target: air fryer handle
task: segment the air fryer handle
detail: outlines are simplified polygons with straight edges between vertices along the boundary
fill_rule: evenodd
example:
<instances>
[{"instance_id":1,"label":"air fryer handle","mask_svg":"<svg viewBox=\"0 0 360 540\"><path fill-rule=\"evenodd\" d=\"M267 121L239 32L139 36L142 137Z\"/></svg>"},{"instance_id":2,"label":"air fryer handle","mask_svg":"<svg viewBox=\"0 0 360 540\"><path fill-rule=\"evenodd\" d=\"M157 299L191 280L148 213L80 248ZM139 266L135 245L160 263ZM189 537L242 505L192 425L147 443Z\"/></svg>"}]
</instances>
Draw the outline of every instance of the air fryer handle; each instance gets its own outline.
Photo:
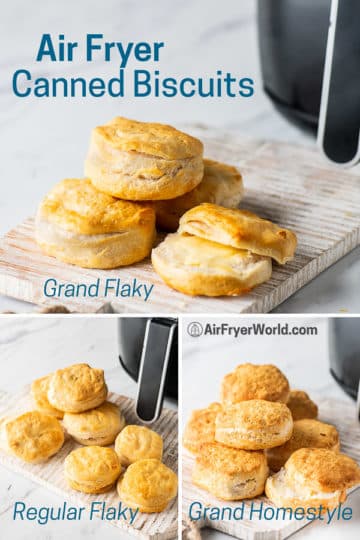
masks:
<instances>
[{"instance_id":1,"label":"air fryer handle","mask_svg":"<svg viewBox=\"0 0 360 540\"><path fill-rule=\"evenodd\" d=\"M359 30L360 10L360 2L356 0L332 0L323 82L318 135L318 143L322 151L329 160L344 167L352 167L360 161L360 34Z\"/></svg>"},{"instance_id":2,"label":"air fryer handle","mask_svg":"<svg viewBox=\"0 0 360 540\"><path fill-rule=\"evenodd\" d=\"M164 389L174 334L178 323L154 318L147 321L141 359L140 361L138 381L138 392L136 402L136 414L141 421L147 423L151 423L157 420L161 413L164 396Z\"/></svg>"}]
</instances>

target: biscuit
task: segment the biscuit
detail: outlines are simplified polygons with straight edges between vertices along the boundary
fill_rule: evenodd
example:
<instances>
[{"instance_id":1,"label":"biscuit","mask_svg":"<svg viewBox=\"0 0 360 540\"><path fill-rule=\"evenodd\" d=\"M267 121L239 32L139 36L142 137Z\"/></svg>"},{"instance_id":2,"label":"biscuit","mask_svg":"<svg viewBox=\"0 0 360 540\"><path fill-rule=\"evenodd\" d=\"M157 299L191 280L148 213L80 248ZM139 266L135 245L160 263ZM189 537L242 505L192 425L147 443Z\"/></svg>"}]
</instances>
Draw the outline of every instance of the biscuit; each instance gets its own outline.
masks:
<instances>
[{"instance_id":1,"label":"biscuit","mask_svg":"<svg viewBox=\"0 0 360 540\"><path fill-rule=\"evenodd\" d=\"M192 475L192 480L194 484L221 499L226 500L239 500L253 498L263 493L266 479L268 475L268 468L265 455L262 451L249 451L230 448L217 443L206 443L201 447L201 452L197 455Z\"/></svg>"},{"instance_id":2,"label":"biscuit","mask_svg":"<svg viewBox=\"0 0 360 540\"><path fill-rule=\"evenodd\" d=\"M118 406L107 401L101 405L91 410L79 413L65 413L64 417L63 424L68 433L79 443L85 445L105 446L113 443L116 437L125 425L125 419Z\"/></svg>"},{"instance_id":3,"label":"biscuit","mask_svg":"<svg viewBox=\"0 0 360 540\"><path fill-rule=\"evenodd\" d=\"M172 470L156 459L142 459L130 465L125 472L119 479L117 485L118 494L122 502L131 508L138 508L140 512L147 513L155 513L162 512L176 496L178 483L177 476Z\"/></svg>"},{"instance_id":4,"label":"biscuit","mask_svg":"<svg viewBox=\"0 0 360 540\"><path fill-rule=\"evenodd\" d=\"M324 448L338 452L340 449L340 441L338 432L334 426L312 419L302 419L294 422L292 437L284 444L270 449L266 451L269 467L274 471L279 471L284 465L293 452L301 448Z\"/></svg>"},{"instance_id":5,"label":"biscuit","mask_svg":"<svg viewBox=\"0 0 360 540\"><path fill-rule=\"evenodd\" d=\"M201 182L203 175L203 147L202 142L168 125L140 122L120 117L116 117L105 125L97 127L92 131L89 150L85 162L85 175L90 178L96 188L115 197L131 200L152 200L173 199L193 189Z\"/></svg>"},{"instance_id":6,"label":"biscuit","mask_svg":"<svg viewBox=\"0 0 360 540\"><path fill-rule=\"evenodd\" d=\"M66 368L58 370L50 377L48 392L48 400L52 406L64 412L75 413L83 412L101 405L106 399L108 391L104 378L104 372L100 369L94 369L86 364L75 364Z\"/></svg>"},{"instance_id":7,"label":"biscuit","mask_svg":"<svg viewBox=\"0 0 360 540\"><path fill-rule=\"evenodd\" d=\"M237 366L234 371L226 375L223 379L221 385L221 402L229 404L254 399L260 399L270 401L277 401L285 403L287 402L290 390L288 381L284 374L275 366L271 364L258 364L245 363Z\"/></svg>"},{"instance_id":8,"label":"biscuit","mask_svg":"<svg viewBox=\"0 0 360 540\"><path fill-rule=\"evenodd\" d=\"M299 390L291 390L288 398L287 405L291 412L294 420L307 419L313 419L317 417L318 413L318 408L316 404L312 401L306 392Z\"/></svg>"},{"instance_id":9,"label":"biscuit","mask_svg":"<svg viewBox=\"0 0 360 540\"><path fill-rule=\"evenodd\" d=\"M233 296L247 292L261 283L270 279L272 270L270 258L258 256L244 250L240 250L193 236L175 234L168 235L162 243L152 250L152 263L155 270L167 284L174 289L183 293L191 295L218 296Z\"/></svg>"},{"instance_id":10,"label":"biscuit","mask_svg":"<svg viewBox=\"0 0 360 540\"><path fill-rule=\"evenodd\" d=\"M145 258L150 253L155 235L155 212L153 206L119 200L96 190L88 179L67 179L60 182L48 193L39 206L36 217L35 232L36 241L44 252L65 262L88 268L109 269L132 264Z\"/></svg>"},{"instance_id":11,"label":"biscuit","mask_svg":"<svg viewBox=\"0 0 360 540\"><path fill-rule=\"evenodd\" d=\"M53 416L45 414L39 411L30 411L13 418L7 418L1 423L0 434L0 445L3 450L27 462L35 464L45 461L58 452L64 443L64 432L58 419Z\"/></svg>"},{"instance_id":12,"label":"biscuit","mask_svg":"<svg viewBox=\"0 0 360 540\"><path fill-rule=\"evenodd\" d=\"M215 204L203 203L185 213L180 220L179 232L193 235L239 249L244 249L256 254L273 258L280 264L284 264L293 258L297 243L296 235L292 231L282 228L271 222L263 219L248 211L235 209L224 208Z\"/></svg>"},{"instance_id":13,"label":"biscuit","mask_svg":"<svg viewBox=\"0 0 360 540\"><path fill-rule=\"evenodd\" d=\"M203 444L213 442L215 441L215 420L218 413L222 408L220 403L212 403L206 408L192 411L190 418L186 425L183 436L183 444L190 452L197 453Z\"/></svg>"},{"instance_id":14,"label":"biscuit","mask_svg":"<svg viewBox=\"0 0 360 540\"><path fill-rule=\"evenodd\" d=\"M139 460L146 459L157 459L161 462L163 450L163 441L161 436L152 430L146 427L135 425L128 425L118 435L115 442L115 450L120 459L120 463L125 467Z\"/></svg>"},{"instance_id":15,"label":"biscuit","mask_svg":"<svg viewBox=\"0 0 360 540\"><path fill-rule=\"evenodd\" d=\"M293 428L293 421L290 411L285 404L281 403L253 399L255 400L244 401L231 405L225 408L217 415L215 423L215 441L219 442L231 447L247 450L257 450L279 446L288 440L291 436Z\"/></svg>"},{"instance_id":16,"label":"biscuit","mask_svg":"<svg viewBox=\"0 0 360 540\"><path fill-rule=\"evenodd\" d=\"M71 488L86 493L100 494L110 490L113 487L121 472L121 466L117 455L113 449L99 446L85 446L72 451L66 458L64 463L66 480Z\"/></svg>"},{"instance_id":17,"label":"biscuit","mask_svg":"<svg viewBox=\"0 0 360 540\"><path fill-rule=\"evenodd\" d=\"M39 378L32 382L31 387L31 393L34 403L35 408L43 413L55 416L56 418L63 419L63 412L59 410L54 407L49 403L47 395L49 382L51 375L50 375Z\"/></svg>"},{"instance_id":18,"label":"biscuit","mask_svg":"<svg viewBox=\"0 0 360 540\"><path fill-rule=\"evenodd\" d=\"M300 507L305 509L322 505L324 509L337 507L340 503L346 501L346 490L360 483L360 468L356 462L348 456L323 448L303 448L294 452L281 470L267 479L265 490L267 496L276 506L293 508Z\"/></svg>"},{"instance_id":19,"label":"biscuit","mask_svg":"<svg viewBox=\"0 0 360 540\"><path fill-rule=\"evenodd\" d=\"M226 207L232 208L236 208L239 204L243 196L244 191L242 177L238 170L234 167L215 161L208 159L204 159L204 175L202 180L195 189L177 198L165 201L155 201L156 220L158 227L169 232L175 232L179 225L179 219L186 211L204 202L212 203Z\"/></svg>"}]
</instances>

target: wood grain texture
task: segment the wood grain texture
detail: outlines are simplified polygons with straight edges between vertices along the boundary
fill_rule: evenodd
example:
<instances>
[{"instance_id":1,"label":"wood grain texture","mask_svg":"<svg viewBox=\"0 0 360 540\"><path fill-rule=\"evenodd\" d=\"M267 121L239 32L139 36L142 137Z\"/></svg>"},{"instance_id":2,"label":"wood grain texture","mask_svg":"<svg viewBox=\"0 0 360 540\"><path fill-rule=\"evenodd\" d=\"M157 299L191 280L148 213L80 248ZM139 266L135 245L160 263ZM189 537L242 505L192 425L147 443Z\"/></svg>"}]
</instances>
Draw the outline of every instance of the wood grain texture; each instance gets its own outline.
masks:
<instances>
[{"instance_id":1,"label":"wood grain texture","mask_svg":"<svg viewBox=\"0 0 360 540\"><path fill-rule=\"evenodd\" d=\"M68 487L65 478L63 470L65 457L73 450L81 446L67 435L63 448L58 453L45 463L34 465L23 462L15 457L9 456L0 450L0 464L13 471L22 475L54 492L60 496L59 505L65 500L88 508L92 501L105 501L108 506L117 506L120 501L115 489L102 495L90 495L78 492ZM122 531L143 540L167 540L177 537L178 521L178 502L176 498L166 510L158 514L138 514L132 526L124 521L105 521L103 525L110 524L119 528L119 539ZM164 438L164 451L163 462L177 473L178 468L178 441L177 412L165 409L159 420L150 426ZM0 417L20 413L33 408L30 395L30 385L22 390L18 395L12 396L5 394L0 395ZM127 424L139 424L134 411L134 400L113 393L109 393L109 400L119 405L125 416Z\"/></svg>"},{"instance_id":2,"label":"wood grain texture","mask_svg":"<svg viewBox=\"0 0 360 540\"><path fill-rule=\"evenodd\" d=\"M249 510L251 501L245 501L246 508L244 514L244 519L240 521L216 521L206 520L194 522L198 527L207 526L229 534L242 540L282 540L307 525L307 522L288 519L284 520L274 520L270 521L249 519ZM344 402L331 399L316 400L319 405L319 420L335 425L340 434L341 444L341 451L352 457L360 464L360 435L359 424L356 419L355 406ZM191 481L191 474L194 458L187 450L183 450L182 463L183 486L182 491L182 502L183 514L187 517L190 504L194 501L201 501L204 505L235 508L240 502L222 501L193 485ZM257 505L262 502L267 506L274 507L265 496L252 499Z\"/></svg>"},{"instance_id":3,"label":"wood grain texture","mask_svg":"<svg viewBox=\"0 0 360 540\"><path fill-rule=\"evenodd\" d=\"M284 266L274 264L272 279L242 297L221 298L189 297L167 287L153 270L148 260L129 267L110 271L88 270L65 264L42 254L33 239L33 220L29 219L8 233L0 242L0 293L37 304L63 303L73 310L81 312L93 312L106 302L112 302L114 309L119 312L154 313L264 313L270 311L332 264L360 244L360 176L354 172L340 170L327 163L316 150L280 143L266 143L224 134L210 135L206 131L192 128L192 132L201 137L205 144L206 156L238 166L244 177L246 194L241 206L296 232L299 242L295 259ZM154 285L153 293L147 302L140 298L127 298L101 297L94 299L73 298L63 299L46 299L43 294L43 281L52 276L61 282L82 283L92 284L97 278L119 278L124 282L130 282L135 278L141 282Z\"/></svg>"}]
</instances>

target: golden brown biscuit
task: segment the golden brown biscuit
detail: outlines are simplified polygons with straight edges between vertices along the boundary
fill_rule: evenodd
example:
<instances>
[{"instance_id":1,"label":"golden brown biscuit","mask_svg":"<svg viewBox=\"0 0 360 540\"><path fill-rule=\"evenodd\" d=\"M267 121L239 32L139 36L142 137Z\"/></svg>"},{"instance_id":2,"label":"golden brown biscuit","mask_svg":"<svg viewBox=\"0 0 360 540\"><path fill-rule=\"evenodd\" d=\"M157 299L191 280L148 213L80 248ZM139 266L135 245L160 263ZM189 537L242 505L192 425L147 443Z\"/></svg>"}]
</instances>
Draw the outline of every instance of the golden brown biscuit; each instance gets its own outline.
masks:
<instances>
[{"instance_id":1,"label":"golden brown biscuit","mask_svg":"<svg viewBox=\"0 0 360 540\"><path fill-rule=\"evenodd\" d=\"M346 500L346 490L360 483L360 468L354 460L345 455L321 448L303 448L294 452L281 470L267 480L265 489L267 497L277 506L294 508L299 507L306 509L310 507L317 507L321 505L325 508L334 508Z\"/></svg>"},{"instance_id":2,"label":"golden brown biscuit","mask_svg":"<svg viewBox=\"0 0 360 540\"><path fill-rule=\"evenodd\" d=\"M279 471L284 465L293 452L301 448L326 448L338 452L340 449L340 441L338 432L334 426L312 419L302 419L294 422L293 432L291 438L283 445L267 450L266 454L270 468L274 471Z\"/></svg>"},{"instance_id":3,"label":"golden brown biscuit","mask_svg":"<svg viewBox=\"0 0 360 540\"><path fill-rule=\"evenodd\" d=\"M195 485L211 493L217 497L224 500L237 500L253 498L263 493L266 479L268 475L268 468L265 455L262 451L249 451L230 448L217 443L206 443L201 447L201 452L197 455L195 464L192 475L192 480Z\"/></svg>"},{"instance_id":4,"label":"golden brown biscuit","mask_svg":"<svg viewBox=\"0 0 360 540\"><path fill-rule=\"evenodd\" d=\"M296 235L291 231L284 229L269 221L263 219L248 211L235 209L224 208L215 204L203 203L185 213L180 220L179 232L193 235L239 249L244 249L256 254L273 258L280 264L284 264L293 258L297 243Z\"/></svg>"},{"instance_id":5,"label":"golden brown biscuit","mask_svg":"<svg viewBox=\"0 0 360 540\"><path fill-rule=\"evenodd\" d=\"M270 401L277 401L285 403L287 402L290 390L288 381L284 374L275 366L271 364L258 364L245 363L237 366L234 371L226 375L223 379L221 386L221 402L228 404L254 399L260 399Z\"/></svg>"},{"instance_id":6,"label":"golden brown biscuit","mask_svg":"<svg viewBox=\"0 0 360 540\"><path fill-rule=\"evenodd\" d=\"M54 407L49 403L47 395L49 382L51 375L50 375L39 378L32 382L31 387L31 392L34 403L36 409L42 412L57 417L55 418L63 419L63 412L59 410Z\"/></svg>"},{"instance_id":7,"label":"golden brown biscuit","mask_svg":"<svg viewBox=\"0 0 360 540\"><path fill-rule=\"evenodd\" d=\"M299 390L291 390L289 396L287 403L288 408L290 409L294 420L307 419L305 418L313 419L317 417L318 413L318 408L316 404L312 401L307 393L303 391Z\"/></svg>"},{"instance_id":8,"label":"golden brown biscuit","mask_svg":"<svg viewBox=\"0 0 360 540\"><path fill-rule=\"evenodd\" d=\"M177 476L172 470L156 459L142 459L130 465L125 472L119 479L117 486L117 490L121 501L131 508L138 508L140 512L147 513L162 512L175 497L177 493Z\"/></svg>"},{"instance_id":9,"label":"golden brown biscuit","mask_svg":"<svg viewBox=\"0 0 360 540\"><path fill-rule=\"evenodd\" d=\"M288 440L291 436L293 428L293 421L290 411L285 404L281 403L253 399L255 400L244 401L228 406L218 413L215 423L215 441L219 442L231 447L248 450L257 450L279 446Z\"/></svg>"},{"instance_id":10,"label":"golden brown biscuit","mask_svg":"<svg viewBox=\"0 0 360 540\"><path fill-rule=\"evenodd\" d=\"M125 419L118 406L109 402L104 402L103 404L91 410L79 413L65 413L63 423L66 430L78 443L85 445L89 445L106 446L113 443L116 437L125 426Z\"/></svg>"},{"instance_id":11,"label":"golden brown biscuit","mask_svg":"<svg viewBox=\"0 0 360 540\"><path fill-rule=\"evenodd\" d=\"M30 411L13 418L7 418L1 423L0 434L0 445L3 450L29 463L39 463L46 460L59 451L64 442L64 433L60 423L54 416L48 415L38 411Z\"/></svg>"},{"instance_id":12,"label":"golden brown biscuit","mask_svg":"<svg viewBox=\"0 0 360 540\"><path fill-rule=\"evenodd\" d=\"M48 399L51 405L64 412L77 413L89 410L102 404L106 399L108 391L104 378L104 372L100 369L95 369L86 364L75 364L63 369L57 370L50 378L48 392Z\"/></svg>"},{"instance_id":13,"label":"golden brown biscuit","mask_svg":"<svg viewBox=\"0 0 360 540\"><path fill-rule=\"evenodd\" d=\"M177 234L169 234L162 243L152 250L152 263L155 270L169 286L183 293L191 295L218 296L232 296L244 293L270 278L272 269L270 258L258 256L246 251L237 249L212 242L197 237Z\"/></svg>"},{"instance_id":14,"label":"golden brown biscuit","mask_svg":"<svg viewBox=\"0 0 360 540\"><path fill-rule=\"evenodd\" d=\"M113 449L99 446L82 447L72 451L66 458L64 463L65 469L65 477L70 487L80 492L97 494L107 492L113 487L121 472L121 466L117 455Z\"/></svg>"},{"instance_id":15,"label":"golden brown biscuit","mask_svg":"<svg viewBox=\"0 0 360 540\"><path fill-rule=\"evenodd\" d=\"M54 186L41 203L38 210L36 220L36 240L44 252L63 261L83 267L109 269L132 264L143 259L150 253L155 235L155 212L153 206L119 200L96 190L88 179L66 179Z\"/></svg>"},{"instance_id":16,"label":"golden brown biscuit","mask_svg":"<svg viewBox=\"0 0 360 540\"><path fill-rule=\"evenodd\" d=\"M152 430L146 427L135 425L128 425L118 435L115 442L115 450L120 459L120 463L125 467L139 460L146 459L157 459L161 461L163 449L163 441L161 436Z\"/></svg>"},{"instance_id":17,"label":"golden brown biscuit","mask_svg":"<svg viewBox=\"0 0 360 540\"><path fill-rule=\"evenodd\" d=\"M202 180L195 189L181 196L174 199L163 201L158 201L155 203L156 219L157 224L161 229L171 232L175 232L179 225L179 219L188 210L204 202L212 203L226 207L235 208L239 205L243 195L243 184L242 177L237 168L215 161L208 159L204 159L204 175Z\"/></svg>"},{"instance_id":18,"label":"golden brown biscuit","mask_svg":"<svg viewBox=\"0 0 360 540\"><path fill-rule=\"evenodd\" d=\"M96 188L104 192L119 198L131 200L152 200L173 199L193 189L201 182L203 175L203 147L202 142L168 125L140 122L120 117L116 117L105 125L97 127L92 131L89 150L85 163L85 175L90 178Z\"/></svg>"},{"instance_id":19,"label":"golden brown biscuit","mask_svg":"<svg viewBox=\"0 0 360 540\"><path fill-rule=\"evenodd\" d=\"M220 403L212 403L206 408L192 411L190 418L185 428L183 438L183 444L190 452L197 453L203 444L215 441L215 420L218 413L222 408Z\"/></svg>"}]
</instances>

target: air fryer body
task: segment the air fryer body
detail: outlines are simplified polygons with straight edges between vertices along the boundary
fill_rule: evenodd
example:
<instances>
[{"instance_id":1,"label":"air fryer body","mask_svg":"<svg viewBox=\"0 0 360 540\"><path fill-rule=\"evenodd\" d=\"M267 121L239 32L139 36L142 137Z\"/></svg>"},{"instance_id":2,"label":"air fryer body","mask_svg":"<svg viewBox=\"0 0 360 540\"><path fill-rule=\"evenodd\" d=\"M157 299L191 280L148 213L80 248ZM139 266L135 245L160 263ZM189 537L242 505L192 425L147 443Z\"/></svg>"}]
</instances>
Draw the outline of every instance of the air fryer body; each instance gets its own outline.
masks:
<instances>
[{"instance_id":1,"label":"air fryer body","mask_svg":"<svg viewBox=\"0 0 360 540\"><path fill-rule=\"evenodd\" d=\"M360 318L335 318L330 321L329 334L329 343L330 371L334 378L347 394L356 399L358 392L360 377Z\"/></svg>"}]
</instances>

